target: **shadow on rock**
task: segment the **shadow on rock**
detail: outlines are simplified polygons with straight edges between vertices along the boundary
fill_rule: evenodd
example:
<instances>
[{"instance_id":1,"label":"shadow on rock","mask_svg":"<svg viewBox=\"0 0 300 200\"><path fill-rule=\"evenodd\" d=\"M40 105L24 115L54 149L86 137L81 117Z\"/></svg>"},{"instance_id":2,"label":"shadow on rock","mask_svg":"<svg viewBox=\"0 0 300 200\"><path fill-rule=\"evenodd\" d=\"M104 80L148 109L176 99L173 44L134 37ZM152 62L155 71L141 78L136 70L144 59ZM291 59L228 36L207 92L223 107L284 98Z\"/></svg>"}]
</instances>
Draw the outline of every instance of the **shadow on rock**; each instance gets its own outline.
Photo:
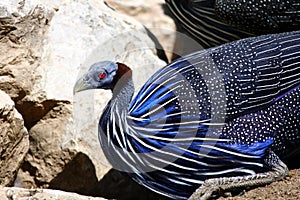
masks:
<instances>
[{"instance_id":1,"label":"shadow on rock","mask_svg":"<svg viewBox=\"0 0 300 200\"><path fill-rule=\"evenodd\" d=\"M78 153L65 167L63 171L56 176L49 184L49 188L62 190L70 192L74 192L85 195L90 195L92 191L96 184L97 186L98 181L95 170L95 168L92 162L87 155L86 155L82 153Z\"/></svg>"},{"instance_id":2,"label":"shadow on rock","mask_svg":"<svg viewBox=\"0 0 300 200\"><path fill-rule=\"evenodd\" d=\"M133 200L131 199L140 200L154 200L152 199L161 200L168 200L170 199L166 197L158 194L140 185L134 181L127 175L123 173L113 169L111 169L103 178L94 189L93 194L93 196L100 196L108 199L127 200Z\"/></svg>"}]
</instances>

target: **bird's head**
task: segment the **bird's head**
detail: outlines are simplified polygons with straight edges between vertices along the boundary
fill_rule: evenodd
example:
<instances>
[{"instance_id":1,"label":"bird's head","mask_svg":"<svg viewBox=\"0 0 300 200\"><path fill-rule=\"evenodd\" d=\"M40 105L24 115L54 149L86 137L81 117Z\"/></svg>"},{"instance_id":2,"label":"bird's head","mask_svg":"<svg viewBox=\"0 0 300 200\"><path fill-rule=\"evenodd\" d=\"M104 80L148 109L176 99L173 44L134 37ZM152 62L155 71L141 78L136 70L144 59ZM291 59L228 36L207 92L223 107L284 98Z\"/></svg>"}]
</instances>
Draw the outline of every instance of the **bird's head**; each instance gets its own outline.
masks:
<instances>
[{"instance_id":1,"label":"bird's head","mask_svg":"<svg viewBox=\"0 0 300 200\"><path fill-rule=\"evenodd\" d=\"M95 64L91 65L87 73L86 73L80 78L76 82L73 90L74 94L78 92L90 89L109 89L113 90L116 84L119 80L124 74L129 74L131 78L131 72L130 68L125 65L121 63L116 63L109 61L100 61L102 62L93 63Z\"/></svg>"}]
</instances>

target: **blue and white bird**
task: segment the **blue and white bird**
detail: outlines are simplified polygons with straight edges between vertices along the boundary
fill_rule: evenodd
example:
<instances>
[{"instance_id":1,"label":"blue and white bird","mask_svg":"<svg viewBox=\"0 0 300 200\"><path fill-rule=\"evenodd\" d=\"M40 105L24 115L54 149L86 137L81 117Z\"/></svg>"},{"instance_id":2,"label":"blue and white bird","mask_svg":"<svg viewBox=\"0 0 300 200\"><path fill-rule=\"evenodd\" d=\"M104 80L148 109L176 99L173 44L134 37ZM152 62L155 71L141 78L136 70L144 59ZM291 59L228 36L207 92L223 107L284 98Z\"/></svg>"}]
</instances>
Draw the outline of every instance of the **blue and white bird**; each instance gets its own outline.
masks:
<instances>
[{"instance_id":1,"label":"blue and white bird","mask_svg":"<svg viewBox=\"0 0 300 200\"><path fill-rule=\"evenodd\" d=\"M299 0L233 0L165 0L166 3L175 20L185 30L200 44L205 48L213 47L232 41L257 35L276 33L295 31L300 30L300 4Z\"/></svg>"},{"instance_id":2,"label":"blue and white bird","mask_svg":"<svg viewBox=\"0 0 300 200\"><path fill-rule=\"evenodd\" d=\"M112 91L112 98L106 107L99 121L99 137L100 143L107 158L115 169L125 172L140 184L160 194L176 199L187 199L197 190L195 198L207 199L220 188L228 190L239 187L254 186L269 183L284 178L287 174L288 170L283 161L293 154L299 154L300 150L300 31L262 36L240 40L220 46L201 51L179 58L158 71L151 77L134 97L134 87L131 69L124 64L108 61L104 61L93 64L88 71L76 83L74 87L74 93L89 89L107 89Z\"/></svg>"}]
</instances>

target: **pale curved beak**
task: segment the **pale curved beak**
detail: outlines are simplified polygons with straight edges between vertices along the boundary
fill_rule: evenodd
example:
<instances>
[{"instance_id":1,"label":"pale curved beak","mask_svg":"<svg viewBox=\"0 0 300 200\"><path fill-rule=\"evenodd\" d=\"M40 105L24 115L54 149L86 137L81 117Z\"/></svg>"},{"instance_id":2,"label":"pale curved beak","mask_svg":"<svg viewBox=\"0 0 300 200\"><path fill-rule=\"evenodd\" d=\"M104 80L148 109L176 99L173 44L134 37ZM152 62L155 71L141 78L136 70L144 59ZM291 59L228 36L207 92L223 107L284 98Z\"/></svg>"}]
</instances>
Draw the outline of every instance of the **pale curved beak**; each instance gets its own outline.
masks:
<instances>
[{"instance_id":1,"label":"pale curved beak","mask_svg":"<svg viewBox=\"0 0 300 200\"><path fill-rule=\"evenodd\" d=\"M79 92L82 91L87 90L91 88L89 84L88 85L87 81L84 80L84 76L81 77L81 78L77 80L73 88L73 95L74 95Z\"/></svg>"}]
</instances>

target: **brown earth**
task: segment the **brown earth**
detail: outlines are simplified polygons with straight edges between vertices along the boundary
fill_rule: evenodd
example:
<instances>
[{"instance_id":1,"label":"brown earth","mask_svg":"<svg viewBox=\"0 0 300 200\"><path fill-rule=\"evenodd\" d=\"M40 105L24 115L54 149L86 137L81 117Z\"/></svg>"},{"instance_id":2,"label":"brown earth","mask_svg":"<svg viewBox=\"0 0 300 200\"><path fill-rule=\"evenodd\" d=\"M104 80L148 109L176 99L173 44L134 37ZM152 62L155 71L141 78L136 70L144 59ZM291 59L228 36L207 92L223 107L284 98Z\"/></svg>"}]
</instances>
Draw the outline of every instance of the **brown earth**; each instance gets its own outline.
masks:
<instances>
[{"instance_id":1,"label":"brown earth","mask_svg":"<svg viewBox=\"0 0 300 200\"><path fill-rule=\"evenodd\" d=\"M223 197L219 198L219 200L242 200L246 199L265 200L296 200L300 199L300 169L292 169L294 170L290 170L289 174L284 180L278 181L262 187L258 187L254 189L248 191L244 194L240 196L230 197L225 198Z\"/></svg>"}]
</instances>

